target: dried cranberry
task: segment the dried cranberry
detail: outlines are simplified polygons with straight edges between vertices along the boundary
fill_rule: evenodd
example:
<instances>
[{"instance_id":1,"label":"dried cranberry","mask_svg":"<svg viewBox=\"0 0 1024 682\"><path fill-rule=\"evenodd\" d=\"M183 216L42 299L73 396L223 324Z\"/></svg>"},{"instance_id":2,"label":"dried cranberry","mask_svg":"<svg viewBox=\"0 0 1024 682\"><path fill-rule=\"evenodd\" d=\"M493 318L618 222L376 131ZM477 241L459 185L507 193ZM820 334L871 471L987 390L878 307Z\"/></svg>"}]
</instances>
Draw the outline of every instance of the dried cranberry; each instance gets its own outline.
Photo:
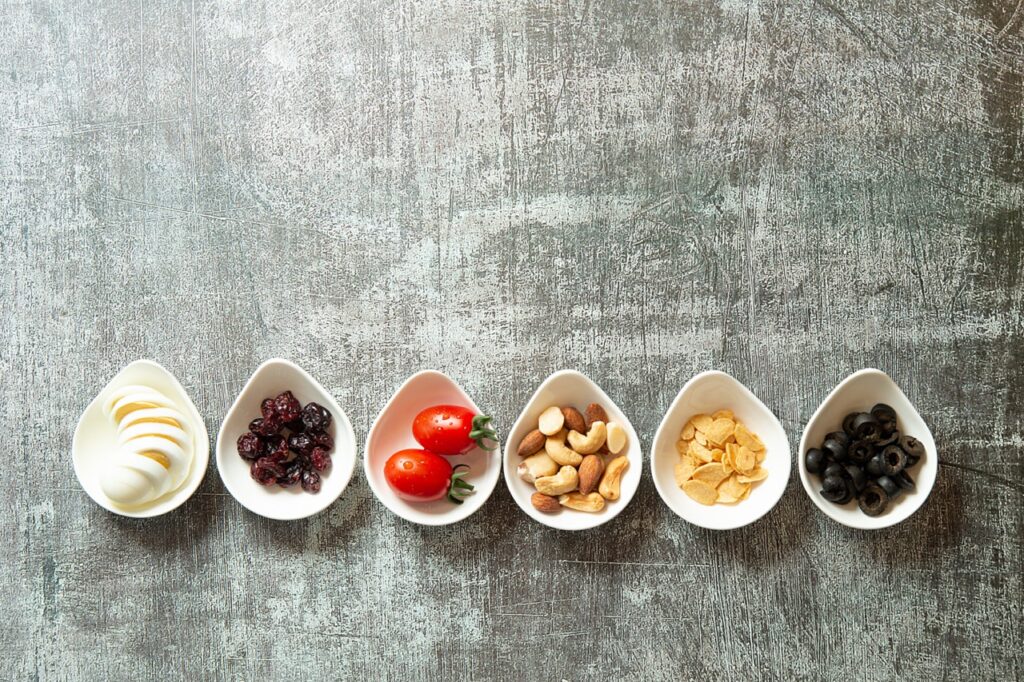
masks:
<instances>
[{"instance_id":1,"label":"dried cranberry","mask_svg":"<svg viewBox=\"0 0 1024 682\"><path fill-rule=\"evenodd\" d=\"M271 436L261 438L264 450L264 454L269 455L278 451L284 451L286 454L288 449L287 443L287 439L283 436L275 434Z\"/></svg>"},{"instance_id":2,"label":"dried cranberry","mask_svg":"<svg viewBox=\"0 0 1024 682\"><path fill-rule=\"evenodd\" d=\"M274 408L277 414L286 422L290 422L299 419L302 407L300 402L294 396L291 391L285 391L276 397L273 402Z\"/></svg>"},{"instance_id":3,"label":"dried cranberry","mask_svg":"<svg viewBox=\"0 0 1024 682\"><path fill-rule=\"evenodd\" d=\"M313 433L312 437L315 445L329 451L333 449L334 445L334 439L328 432L324 432Z\"/></svg>"},{"instance_id":4,"label":"dried cranberry","mask_svg":"<svg viewBox=\"0 0 1024 682\"><path fill-rule=\"evenodd\" d=\"M312 468L319 472L325 471L331 464L331 456L329 452L323 448L319 447L315 447L310 455L309 460Z\"/></svg>"},{"instance_id":5,"label":"dried cranberry","mask_svg":"<svg viewBox=\"0 0 1024 682\"><path fill-rule=\"evenodd\" d=\"M303 471L301 465L296 462L289 465L285 470L285 474L277 479L277 483L283 487L291 487L300 482Z\"/></svg>"},{"instance_id":6,"label":"dried cranberry","mask_svg":"<svg viewBox=\"0 0 1024 682\"><path fill-rule=\"evenodd\" d=\"M248 427L251 432L258 434L261 432L264 419L260 418L256 418L250 422Z\"/></svg>"},{"instance_id":7,"label":"dried cranberry","mask_svg":"<svg viewBox=\"0 0 1024 682\"><path fill-rule=\"evenodd\" d=\"M259 464L264 460L260 459L250 465L250 476L261 485L268 486L276 482L277 476L273 468Z\"/></svg>"},{"instance_id":8,"label":"dried cranberry","mask_svg":"<svg viewBox=\"0 0 1024 682\"><path fill-rule=\"evenodd\" d=\"M318 403L310 402L303 408L301 417L303 422L308 430L316 432L321 432L326 430L330 424L332 419L331 414L328 410Z\"/></svg>"},{"instance_id":9,"label":"dried cranberry","mask_svg":"<svg viewBox=\"0 0 1024 682\"><path fill-rule=\"evenodd\" d=\"M255 468L266 469L272 477L275 479L285 474L285 469L283 464L269 457L262 457L255 462Z\"/></svg>"},{"instance_id":10,"label":"dried cranberry","mask_svg":"<svg viewBox=\"0 0 1024 682\"><path fill-rule=\"evenodd\" d=\"M282 465L292 459L292 454L287 445L267 454L262 457L264 457L272 462L275 462Z\"/></svg>"},{"instance_id":11,"label":"dried cranberry","mask_svg":"<svg viewBox=\"0 0 1024 682\"><path fill-rule=\"evenodd\" d=\"M284 427L291 431L293 433L301 433L305 432L306 428L301 419L295 419L297 420L290 421L284 424Z\"/></svg>"},{"instance_id":12,"label":"dried cranberry","mask_svg":"<svg viewBox=\"0 0 1024 682\"><path fill-rule=\"evenodd\" d=\"M308 456L314 446L313 440L309 434L303 433L299 434L293 434L288 439L288 446L298 454Z\"/></svg>"},{"instance_id":13,"label":"dried cranberry","mask_svg":"<svg viewBox=\"0 0 1024 682\"><path fill-rule=\"evenodd\" d=\"M302 472L301 477L301 486L306 492L313 493L318 493L321 488L321 480L319 474L314 471L307 470Z\"/></svg>"},{"instance_id":14,"label":"dried cranberry","mask_svg":"<svg viewBox=\"0 0 1024 682\"><path fill-rule=\"evenodd\" d=\"M275 404L274 400L270 398L266 398L261 403L260 409L261 415L264 419L272 418L275 414Z\"/></svg>"},{"instance_id":15,"label":"dried cranberry","mask_svg":"<svg viewBox=\"0 0 1024 682\"><path fill-rule=\"evenodd\" d=\"M282 424L280 418L273 414L271 417L254 420L254 426L256 421L259 421L257 433L260 435L267 437L275 435L280 431Z\"/></svg>"},{"instance_id":16,"label":"dried cranberry","mask_svg":"<svg viewBox=\"0 0 1024 682\"><path fill-rule=\"evenodd\" d=\"M256 433L246 432L237 440L237 449L239 454L243 459L254 460L260 457L263 453L263 445Z\"/></svg>"}]
</instances>

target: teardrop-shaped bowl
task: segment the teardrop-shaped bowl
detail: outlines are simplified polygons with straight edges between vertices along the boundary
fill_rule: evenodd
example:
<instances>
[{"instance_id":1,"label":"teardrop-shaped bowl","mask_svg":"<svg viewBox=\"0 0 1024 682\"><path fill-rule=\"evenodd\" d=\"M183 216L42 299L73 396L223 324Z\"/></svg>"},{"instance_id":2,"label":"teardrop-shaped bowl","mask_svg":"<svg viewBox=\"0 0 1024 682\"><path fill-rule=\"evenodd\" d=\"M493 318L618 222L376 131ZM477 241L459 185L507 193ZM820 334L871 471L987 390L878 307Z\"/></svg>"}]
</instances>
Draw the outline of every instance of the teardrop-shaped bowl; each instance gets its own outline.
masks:
<instances>
[{"instance_id":1,"label":"teardrop-shaped bowl","mask_svg":"<svg viewBox=\"0 0 1024 682\"><path fill-rule=\"evenodd\" d=\"M477 447L462 455L444 457L453 465L466 464L470 471L463 479L474 486L473 492L465 498L462 504L456 504L445 498L427 502L412 502L398 497L386 481L383 468L389 457L397 451L409 448L423 448L413 437L412 426L415 416L424 409L433 405L448 404L465 406L482 415L481 410L457 383L440 371L425 370L412 375L401 385L376 418L368 434L363 461L365 475L371 489L383 505L398 516L415 523L432 526L448 525L463 520L481 508L493 492L500 474L501 448L490 451Z\"/></svg>"},{"instance_id":2,"label":"teardrop-shaped bowl","mask_svg":"<svg viewBox=\"0 0 1024 682\"><path fill-rule=\"evenodd\" d=\"M165 368L152 360L138 360L128 365L115 376L87 407L80 418L73 438L72 459L75 473L84 490L97 504L111 512L128 517L145 518L164 514L178 507L193 495L203 479L209 462L209 437L202 417L178 380ZM117 431L115 425L104 412L103 404L113 391L128 385L144 385L155 389L172 399L182 412L192 420L193 456L187 476L179 487L146 504L130 507L124 507L115 503L104 494L100 486L100 476L104 465L116 450Z\"/></svg>"},{"instance_id":3,"label":"teardrop-shaped bowl","mask_svg":"<svg viewBox=\"0 0 1024 682\"><path fill-rule=\"evenodd\" d=\"M276 520L291 520L309 517L327 508L344 492L353 474L356 456L356 444L354 432L347 416L335 399L321 384L295 363L276 357L265 362L257 368L227 413L218 436L216 458L217 467L226 488L239 503L256 514ZM297 485L285 489L277 485L262 486L250 477L250 463L239 456L237 446L238 437L248 431L249 422L261 416L260 406L263 399L276 396L287 390L291 391L303 406L310 402L317 402L330 411L332 419L328 432L334 439L331 468L321 474L321 491L310 494Z\"/></svg>"},{"instance_id":4,"label":"teardrop-shaped bowl","mask_svg":"<svg viewBox=\"0 0 1024 682\"><path fill-rule=\"evenodd\" d=\"M786 488L791 470L791 457L787 435L775 414L745 386L729 374L719 371L707 371L695 376L684 385L670 406L657 431L651 450L651 471L658 493L669 508L683 519L698 526L715 530L735 529L750 524L768 513L779 501ZM746 428L757 435L765 445L766 455L761 465L769 472L767 478L754 484L747 499L731 504L702 505L688 496L675 482L675 465L679 460L676 445L682 429L690 418L701 413L710 414L721 409L729 409Z\"/></svg>"},{"instance_id":5,"label":"teardrop-shaped bowl","mask_svg":"<svg viewBox=\"0 0 1024 682\"><path fill-rule=\"evenodd\" d=\"M523 511L538 522L556 529L577 531L597 527L615 518L631 501L638 487L643 467L640 441L630 421L622 411L596 383L576 370L560 370L549 376L534 393L519 416L507 439L504 472L506 483L513 498ZM609 501L600 512L593 513L564 508L554 513L545 513L535 509L530 500L536 488L520 478L516 470L522 460L517 453L520 441L537 427L540 414L549 406L574 407L583 413L589 403L598 403L605 409L611 421L616 421L624 426L628 439L622 454L629 456L629 465L622 477L619 500Z\"/></svg>"},{"instance_id":6,"label":"teardrop-shaped bowl","mask_svg":"<svg viewBox=\"0 0 1024 682\"><path fill-rule=\"evenodd\" d=\"M916 409L896 383L885 373L878 369L866 368L852 374L835 388L813 414L803 433L797 455L799 463L798 467L803 488L816 506L829 517L847 526L862 529L879 529L889 527L906 519L921 507L933 488L938 469L937 451L932 433ZM925 453L918 464L908 470L915 481L915 489L906 492L890 504L889 508L879 516L871 517L861 512L855 499L843 505L832 503L821 496L820 478L807 472L804 455L809 448L820 447L827 433L842 430L843 417L850 412L870 410L877 403L887 403L897 412L899 432L917 438L925 447Z\"/></svg>"}]
</instances>

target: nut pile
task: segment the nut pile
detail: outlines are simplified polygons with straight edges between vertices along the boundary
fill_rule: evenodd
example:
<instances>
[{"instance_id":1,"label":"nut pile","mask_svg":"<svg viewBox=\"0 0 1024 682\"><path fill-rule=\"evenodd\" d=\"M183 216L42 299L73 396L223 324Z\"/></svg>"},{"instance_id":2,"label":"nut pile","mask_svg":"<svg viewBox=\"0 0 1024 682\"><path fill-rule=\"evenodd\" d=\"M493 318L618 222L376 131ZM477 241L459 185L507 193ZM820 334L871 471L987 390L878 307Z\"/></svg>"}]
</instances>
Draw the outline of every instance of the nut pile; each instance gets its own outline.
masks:
<instances>
[{"instance_id":1,"label":"nut pile","mask_svg":"<svg viewBox=\"0 0 1024 682\"><path fill-rule=\"evenodd\" d=\"M914 437L901 433L897 426L897 413L888 405L880 403L873 406L869 412L854 412L846 415L842 423L842 430L828 433L820 448L811 448L805 454L804 464L808 472L820 476L822 480L821 496L836 504L845 504L856 498L862 512L869 516L877 516L885 512L889 504L905 492L914 488L916 484L907 470L918 463L925 453L925 446Z\"/></svg>"},{"instance_id":2,"label":"nut pile","mask_svg":"<svg viewBox=\"0 0 1024 682\"><path fill-rule=\"evenodd\" d=\"M275 397L263 399L260 407L261 415L249 424L249 430L237 439L237 450L240 457L249 462L251 478L263 486L277 485L290 488L298 483L305 492L316 493L321 489L321 474L330 467L334 440L327 430L332 421L332 414L320 404L311 402L303 407L291 391L286 391Z\"/></svg>"},{"instance_id":3,"label":"nut pile","mask_svg":"<svg viewBox=\"0 0 1024 682\"><path fill-rule=\"evenodd\" d=\"M538 428L527 434L519 444L518 453L523 459L517 470L518 476L538 490L530 497L534 507L543 512L557 512L563 507L586 512L601 512L607 502L619 499L622 476L630 463L625 453L628 443L627 432L621 423L610 421L604 407L592 402L583 414L573 407L552 406L543 411L538 420Z\"/></svg>"},{"instance_id":4,"label":"nut pile","mask_svg":"<svg viewBox=\"0 0 1024 682\"><path fill-rule=\"evenodd\" d=\"M765 447L759 437L737 421L731 410L723 409L710 415L700 414L693 416L684 426L676 445L680 459L675 468L676 483L689 497L702 504L733 503L746 499L749 495L753 484L766 478L768 471L760 466L766 455Z\"/></svg>"}]
</instances>

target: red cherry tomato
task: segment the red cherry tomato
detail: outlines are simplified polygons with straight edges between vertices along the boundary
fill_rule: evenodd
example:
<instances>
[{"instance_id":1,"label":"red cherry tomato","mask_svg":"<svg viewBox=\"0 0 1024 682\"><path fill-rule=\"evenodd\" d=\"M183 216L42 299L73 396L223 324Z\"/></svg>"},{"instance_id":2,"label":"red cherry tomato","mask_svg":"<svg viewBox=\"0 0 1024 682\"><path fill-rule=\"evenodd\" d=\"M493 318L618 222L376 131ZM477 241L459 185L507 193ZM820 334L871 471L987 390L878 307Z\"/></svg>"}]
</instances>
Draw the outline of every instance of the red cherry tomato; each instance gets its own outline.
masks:
<instances>
[{"instance_id":1,"label":"red cherry tomato","mask_svg":"<svg viewBox=\"0 0 1024 682\"><path fill-rule=\"evenodd\" d=\"M422 410L414 419L412 427L414 437L423 447L435 453L447 455L461 455L478 446L490 450L496 448L483 441L496 441L496 434L488 424L491 418L483 415L478 415L469 408L456 405L435 405Z\"/></svg>"},{"instance_id":2,"label":"red cherry tomato","mask_svg":"<svg viewBox=\"0 0 1024 682\"><path fill-rule=\"evenodd\" d=\"M430 451L415 449L405 449L395 453L385 462L384 472L387 482L398 496L409 501L430 501L442 498L448 494L453 471L452 467L444 458Z\"/></svg>"}]
</instances>

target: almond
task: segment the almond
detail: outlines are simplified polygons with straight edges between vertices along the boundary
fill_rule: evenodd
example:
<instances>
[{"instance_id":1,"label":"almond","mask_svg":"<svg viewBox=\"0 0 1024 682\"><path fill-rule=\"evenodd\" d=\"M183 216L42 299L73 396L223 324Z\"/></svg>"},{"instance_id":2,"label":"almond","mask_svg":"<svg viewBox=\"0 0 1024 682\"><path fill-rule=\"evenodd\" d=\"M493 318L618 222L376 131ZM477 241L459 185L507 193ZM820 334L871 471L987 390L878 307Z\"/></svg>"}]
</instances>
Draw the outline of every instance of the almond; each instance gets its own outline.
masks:
<instances>
[{"instance_id":1,"label":"almond","mask_svg":"<svg viewBox=\"0 0 1024 682\"><path fill-rule=\"evenodd\" d=\"M518 450L519 456L526 457L535 454L545 447L546 436L539 430L534 430L527 434L520 443Z\"/></svg>"},{"instance_id":2,"label":"almond","mask_svg":"<svg viewBox=\"0 0 1024 682\"><path fill-rule=\"evenodd\" d=\"M586 422L588 425L596 421L601 421L606 423L609 421L608 416L603 407L596 403L591 403L586 409Z\"/></svg>"},{"instance_id":3,"label":"almond","mask_svg":"<svg viewBox=\"0 0 1024 682\"><path fill-rule=\"evenodd\" d=\"M564 416L564 423L566 428L582 433L587 431L586 423L582 414L573 407L561 407L561 411Z\"/></svg>"},{"instance_id":4,"label":"almond","mask_svg":"<svg viewBox=\"0 0 1024 682\"><path fill-rule=\"evenodd\" d=\"M561 506L558 498L537 492L532 495L531 500L532 503L535 508L542 512L549 513L559 511Z\"/></svg>"},{"instance_id":5,"label":"almond","mask_svg":"<svg viewBox=\"0 0 1024 682\"><path fill-rule=\"evenodd\" d=\"M588 455L583 460L579 467L579 478L578 489L581 494L586 495L597 489L605 469L605 465L602 457L595 455Z\"/></svg>"}]
</instances>

